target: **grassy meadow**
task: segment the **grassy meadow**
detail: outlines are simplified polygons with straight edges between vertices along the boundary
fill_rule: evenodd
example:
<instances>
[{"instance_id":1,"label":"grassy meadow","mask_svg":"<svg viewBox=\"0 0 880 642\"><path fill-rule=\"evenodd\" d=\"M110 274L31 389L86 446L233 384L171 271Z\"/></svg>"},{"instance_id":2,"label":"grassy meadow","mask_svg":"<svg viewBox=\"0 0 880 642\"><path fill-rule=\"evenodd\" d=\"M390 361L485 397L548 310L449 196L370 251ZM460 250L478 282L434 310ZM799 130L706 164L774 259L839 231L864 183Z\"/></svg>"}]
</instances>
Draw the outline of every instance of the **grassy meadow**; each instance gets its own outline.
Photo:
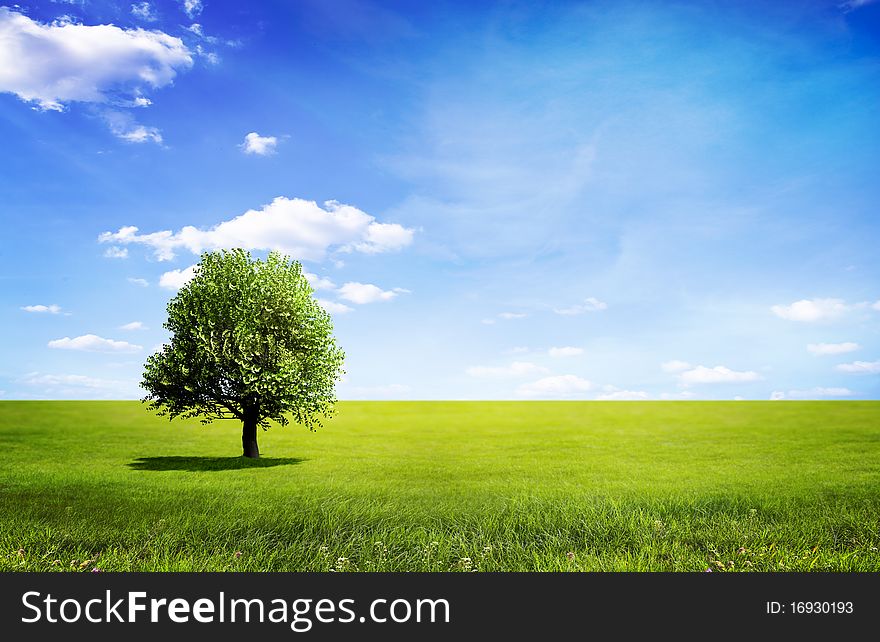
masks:
<instances>
[{"instance_id":1,"label":"grassy meadow","mask_svg":"<svg viewBox=\"0 0 880 642\"><path fill-rule=\"evenodd\" d=\"M880 563L880 402L342 402L337 416L316 434L294 426L259 433L262 460L244 460L240 455L240 424L232 422L169 421L153 416L138 402L30 402L0 401L0 570L45 571L264 571L705 571L879 571Z\"/></svg>"}]
</instances>

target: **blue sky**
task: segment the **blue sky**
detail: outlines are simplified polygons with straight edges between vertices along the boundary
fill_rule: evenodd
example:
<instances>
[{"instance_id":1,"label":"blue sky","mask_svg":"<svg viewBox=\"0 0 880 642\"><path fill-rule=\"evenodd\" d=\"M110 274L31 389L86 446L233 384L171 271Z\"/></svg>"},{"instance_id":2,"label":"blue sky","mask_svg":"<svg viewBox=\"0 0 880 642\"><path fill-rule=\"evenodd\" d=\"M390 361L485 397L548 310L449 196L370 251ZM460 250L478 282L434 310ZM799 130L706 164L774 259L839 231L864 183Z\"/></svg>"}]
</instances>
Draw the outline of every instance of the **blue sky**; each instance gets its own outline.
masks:
<instances>
[{"instance_id":1,"label":"blue sky","mask_svg":"<svg viewBox=\"0 0 880 642\"><path fill-rule=\"evenodd\" d=\"M260 2L55 0L0 8L0 214L3 232L0 248L0 398L137 398L142 361L164 340L164 307L203 249L244 245L260 257L273 247L301 258L334 322L348 372L338 391L342 399L715 399L878 398L880 394L880 180L880 2L531 3Z\"/></svg>"}]
</instances>

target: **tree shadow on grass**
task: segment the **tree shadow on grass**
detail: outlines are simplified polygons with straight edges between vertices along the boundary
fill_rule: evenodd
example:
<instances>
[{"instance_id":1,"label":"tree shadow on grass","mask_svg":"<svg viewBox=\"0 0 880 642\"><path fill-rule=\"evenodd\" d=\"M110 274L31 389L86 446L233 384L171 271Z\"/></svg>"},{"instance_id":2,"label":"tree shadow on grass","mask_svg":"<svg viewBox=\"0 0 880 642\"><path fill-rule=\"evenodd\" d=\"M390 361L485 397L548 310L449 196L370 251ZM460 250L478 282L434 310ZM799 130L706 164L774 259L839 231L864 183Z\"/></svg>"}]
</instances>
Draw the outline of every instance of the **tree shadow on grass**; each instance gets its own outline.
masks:
<instances>
[{"instance_id":1,"label":"tree shadow on grass","mask_svg":"<svg viewBox=\"0 0 880 642\"><path fill-rule=\"evenodd\" d=\"M258 459L253 459L240 456L236 457L162 456L158 457L141 457L128 464L128 467L134 470L153 471L193 471L191 472L234 470L253 468L264 468L298 464L307 460L299 458L282 458L262 457Z\"/></svg>"}]
</instances>

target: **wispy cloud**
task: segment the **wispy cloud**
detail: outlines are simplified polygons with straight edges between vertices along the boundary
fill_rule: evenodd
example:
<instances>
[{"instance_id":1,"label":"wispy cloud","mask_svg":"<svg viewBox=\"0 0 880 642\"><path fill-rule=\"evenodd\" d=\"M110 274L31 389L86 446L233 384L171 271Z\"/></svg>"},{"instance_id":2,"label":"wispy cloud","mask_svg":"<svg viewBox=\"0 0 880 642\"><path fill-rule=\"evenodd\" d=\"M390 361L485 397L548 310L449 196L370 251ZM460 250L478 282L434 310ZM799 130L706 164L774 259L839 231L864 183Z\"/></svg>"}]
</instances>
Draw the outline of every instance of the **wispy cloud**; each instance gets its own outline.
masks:
<instances>
[{"instance_id":1,"label":"wispy cloud","mask_svg":"<svg viewBox=\"0 0 880 642\"><path fill-rule=\"evenodd\" d=\"M36 305L30 305L22 306L21 309L27 312L33 313L37 313L60 314L62 310L61 307L55 304L47 305L38 304Z\"/></svg>"},{"instance_id":2,"label":"wispy cloud","mask_svg":"<svg viewBox=\"0 0 880 642\"><path fill-rule=\"evenodd\" d=\"M580 397L592 389L592 382L572 374L566 374L542 378L530 383L524 384L517 388L517 395L525 397L536 397L559 398Z\"/></svg>"},{"instance_id":3,"label":"wispy cloud","mask_svg":"<svg viewBox=\"0 0 880 642\"><path fill-rule=\"evenodd\" d=\"M465 372L468 376L478 378L513 378L548 372L547 368L538 365L530 362L524 362L516 361L504 366L472 366L467 368Z\"/></svg>"},{"instance_id":4,"label":"wispy cloud","mask_svg":"<svg viewBox=\"0 0 880 642\"><path fill-rule=\"evenodd\" d=\"M571 346L564 346L562 347L551 347L548 351L548 356L556 358L572 357L582 355L584 352L583 348Z\"/></svg>"},{"instance_id":5,"label":"wispy cloud","mask_svg":"<svg viewBox=\"0 0 880 642\"><path fill-rule=\"evenodd\" d=\"M124 259L128 257L128 252L127 248L122 248L115 246L111 246L105 250L103 256L107 258Z\"/></svg>"},{"instance_id":6,"label":"wispy cloud","mask_svg":"<svg viewBox=\"0 0 880 642\"><path fill-rule=\"evenodd\" d=\"M857 361L850 363L840 364L836 366L836 370L846 373L855 374L876 374L880 373L880 360L871 362L865 361Z\"/></svg>"},{"instance_id":7,"label":"wispy cloud","mask_svg":"<svg viewBox=\"0 0 880 642\"><path fill-rule=\"evenodd\" d=\"M841 343L824 343L808 344L807 349L811 354L818 355L835 355L857 351L860 347L858 343L852 342L843 342Z\"/></svg>"},{"instance_id":8,"label":"wispy cloud","mask_svg":"<svg viewBox=\"0 0 880 642\"><path fill-rule=\"evenodd\" d=\"M582 303L560 308L554 308L554 313L565 316L571 316L580 315L589 312L593 312L605 310L608 306L606 302L601 301L594 297L587 297Z\"/></svg>"}]
</instances>

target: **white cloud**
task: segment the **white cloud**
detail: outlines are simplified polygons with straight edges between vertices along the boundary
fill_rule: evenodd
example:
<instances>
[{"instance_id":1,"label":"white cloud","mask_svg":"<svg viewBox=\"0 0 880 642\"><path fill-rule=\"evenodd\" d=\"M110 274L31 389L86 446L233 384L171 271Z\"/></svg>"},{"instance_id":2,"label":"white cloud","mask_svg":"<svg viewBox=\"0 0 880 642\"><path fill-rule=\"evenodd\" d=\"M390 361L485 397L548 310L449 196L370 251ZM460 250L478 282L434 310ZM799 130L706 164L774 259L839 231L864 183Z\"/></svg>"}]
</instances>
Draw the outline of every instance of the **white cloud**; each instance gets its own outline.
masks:
<instances>
[{"instance_id":1,"label":"white cloud","mask_svg":"<svg viewBox=\"0 0 880 642\"><path fill-rule=\"evenodd\" d=\"M575 375L568 374L546 377L517 387L517 394L526 397L563 397L578 396L582 393L589 391L592 387L591 382Z\"/></svg>"},{"instance_id":2,"label":"white cloud","mask_svg":"<svg viewBox=\"0 0 880 642\"><path fill-rule=\"evenodd\" d=\"M877 301L870 305L870 307L874 310L880 311L880 300Z\"/></svg>"},{"instance_id":3,"label":"white cloud","mask_svg":"<svg viewBox=\"0 0 880 642\"><path fill-rule=\"evenodd\" d=\"M692 368L691 364L687 362L682 361L678 360L670 360L661 364L661 369L666 372L673 373L678 373Z\"/></svg>"},{"instance_id":4,"label":"white cloud","mask_svg":"<svg viewBox=\"0 0 880 642\"><path fill-rule=\"evenodd\" d=\"M696 393L692 391L685 390L673 393L661 393L658 397L662 400L688 400L693 399L697 397Z\"/></svg>"},{"instance_id":5,"label":"white cloud","mask_svg":"<svg viewBox=\"0 0 880 642\"><path fill-rule=\"evenodd\" d=\"M772 401L782 400L785 399L785 393L781 391L773 391L771 394L769 399Z\"/></svg>"},{"instance_id":6,"label":"white cloud","mask_svg":"<svg viewBox=\"0 0 880 642\"><path fill-rule=\"evenodd\" d=\"M842 387L816 387L806 390L791 390L786 393L780 392L774 392L778 399L786 398L793 399L812 399L832 397L848 397L854 394L850 389Z\"/></svg>"},{"instance_id":7,"label":"white cloud","mask_svg":"<svg viewBox=\"0 0 880 642\"><path fill-rule=\"evenodd\" d=\"M62 110L68 102L108 103L118 100L119 96L137 96L148 88L159 88L171 83L179 71L191 67L193 60L190 52L180 39L159 31L149 31L141 29L122 29L113 25L86 25L63 22L44 24L4 7L0 7L0 91L12 93L43 110Z\"/></svg>"},{"instance_id":8,"label":"white cloud","mask_svg":"<svg viewBox=\"0 0 880 642\"><path fill-rule=\"evenodd\" d=\"M196 265L192 265L186 268L173 270L163 273L160 277L159 282L159 286L166 289L174 290L178 290L188 283L194 277L195 273Z\"/></svg>"},{"instance_id":9,"label":"white cloud","mask_svg":"<svg viewBox=\"0 0 880 642\"><path fill-rule=\"evenodd\" d=\"M837 6L846 13L874 3L877 0L845 0Z\"/></svg>"},{"instance_id":10,"label":"white cloud","mask_svg":"<svg viewBox=\"0 0 880 642\"><path fill-rule=\"evenodd\" d=\"M760 380L761 378L759 374L753 371L735 371L723 366L717 366L710 368L700 365L689 370L685 370L679 375L682 383L689 384L718 383L740 383Z\"/></svg>"},{"instance_id":11,"label":"white cloud","mask_svg":"<svg viewBox=\"0 0 880 642\"><path fill-rule=\"evenodd\" d=\"M506 366L471 366L466 369L466 374L472 377L481 378L512 378L548 372L548 369L529 362L520 362L516 361Z\"/></svg>"},{"instance_id":12,"label":"white cloud","mask_svg":"<svg viewBox=\"0 0 880 642\"><path fill-rule=\"evenodd\" d=\"M304 272L305 277L314 290L329 289L334 289L335 285L331 280L309 272Z\"/></svg>"},{"instance_id":13,"label":"white cloud","mask_svg":"<svg viewBox=\"0 0 880 642\"><path fill-rule=\"evenodd\" d=\"M565 346L563 347L551 347L548 351L548 355L555 358L570 357L581 355L585 352L581 347Z\"/></svg>"},{"instance_id":14,"label":"white cloud","mask_svg":"<svg viewBox=\"0 0 880 642\"><path fill-rule=\"evenodd\" d=\"M326 311L332 314L343 314L352 311L352 308L344 304L323 299L317 299L318 304L322 306Z\"/></svg>"},{"instance_id":15,"label":"white cloud","mask_svg":"<svg viewBox=\"0 0 880 642\"><path fill-rule=\"evenodd\" d=\"M140 278L128 277L127 280L130 283L143 287L148 287L149 283L146 279Z\"/></svg>"},{"instance_id":16,"label":"white cloud","mask_svg":"<svg viewBox=\"0 0 880 642\"><path fill-rule=\"evenodd\" d=\"M162 145L163 139L161 133L158 128L144 125L137 123L131 115L125 112L109 110L103 113L103 117L114 136L129 143L138 144L151 142Z\"/></svg>"},{"instance_id":17,"label":"white cloud","mask_svg":"<svg viewBox=\"0 0 880 642\"><path fill-rule=\"evenodd\" d=\"M119 329L129 331L140 330L144 330L149 329L140 321L134 321L123 325L119 327Z\"/></svg>"},{"instance_id":18,"label":"white cloud","mask_svg":"<svg viewBox=\"0 0 880 642\"><path fill-rule=\"evenodd\" d=\"M101 352L135 352L141 350L142 346L136 345L123 341L108 339L92 334L88 334L72 338L67 337L50 341L47 344L49 348L84 351Z\"/></svg>"},{"instance_id":19,"label":"white cloud","mask_svg":"<svg viewBox=\"0 0 880 642\"><path fill-rule=\"evenodd\" d=\"M128 257L128 248L121 248L117 246L110 246L104 253L104 257L109 258L114 258L123 259Z\"/></svg>"},{"instance_id":20,"label":"white cloud","mask_svg":"<svg viewBox=\"0 0 880 642\"><path fill-rule=\"evenodd\" d=\"M29 305L21 307L21 309L27 312L34 313L40 313L59 314L61 311L61 307L55 304L49 305L40 305Z\"/></svg>"},{"instance_id":21,"label":"white cloud","mask_svg":"<svg viewBox=\"0 0 880 642\"><path fill-rule=\"evenodd\" d=\"M844 364L840 364L836 366L836 370L843 372L857 374L876 374L880 373L880 360L871 362L863 361L856 361L852 363Z\"/></svg>"},{"instance_id":22,"label":"white cloud","mask_svg":"<svg viewBox=\"0 0 880 642\"><path fill-rule=\"evenodd\" d=\"M499 318L506 320L518 319L527 317L526 313L503 312L498 314Z\"/></svg>"},{"instance_id":23,"label":"white cloud","mask_svg":"<svg viewBox=\"0 0 880 642\"><path fill-rule=\"evenodd\" d=\"M104 232L97 240L102 243L129 244L133 243L142 244L152 248L158 260L171 260L178 249L183 248L195 254L208 250L239 247L249 250L277 250L301 260L321 260L329 249L333 248L343 252L354 251L371 254L401 249L412 241L414 231L397 224L380 223L372 216L352 206L326 201L324 210L316 202L295 198L278 197L260 210L250 210L239 216L206 230L187 225L175 234L168 230L139 235L137 226L122 227L116 232Z\"/></svg>"},{"instance_id":24,"label":"white cloud","mask_svg":"<svg viewBox=\"0 0 880 642\"><path fill-rule=\"evenodd\" d=\"M186 14L191 19L200 14L203 10L204 6L202 0L183 0L181 4L183 10Z\"/></svg>"},{"instance_id":25,"label":"white cloud","mask_svg":"<svg viewBox=\"0 0 880 642\"><path fill-rule=\"evenodd\" d=\"M155 10L149 2L143 1L145 2L139 2L131 5L130 10L131 13L134 17L147 22L153 22L157 20L158 16Z\"/></svg>"},{"instance_id":26,"label":"white cloud","mask_svg":"<svg viewBox=\"0 0 880 642\"><path fill-rule=\"evenodd\" d=\"M829 343L807 344L807 350L814 355L833 355L846 353L855 351L860 348L859 344L852 342L845 342L841 343Z\"/></svg>"},{"instance_id":27,"label":"white cloud","mask_svg":"<svg viewBox=\"0 0 880 642\"><path fill-rule=\"evenodd\" d=\"M356 386L349 389L354 395L361 396L361 395L369 397L375 396L380 397L392 397L404 395L410 392L411 387L407 385L392 383L392 384L372 386Z\"/></svg>"},{"instance_id":28,"label":"white cloud","mask_svg":"<svg viewBox=\"0 0 880 642\"><path fill-rule=\"evenodd\" d=\"M771 311L778 317L792 321L807 322L829 321L840 317L847 311L848 307L843 300L834 298L824 298L822 299L800 300L788 305L777 305L771 306Z\"/></svg>"},{"instance_id":29,"label":"white cloud","mask_svg":"<svg viewBox=\"0 0 880 642\"><path fill-rule=\"evenodd\" d=\"M620 400L645 400L649 399L648 393L643 391L619 390L598 395L597 395L596 400L609 400L613 401Z\"/></svg>"},{"instance_id":30,"label":"white cloud","mask_svg":"<svg viewBox=\"0 0 880 642\"><path fill-rule=\"evenodd\" d=\"M44 374L34 372L26 374L20 381L25 384L32 386L38 386L46 388L67 387L73 387L93 389L102 389L115 388L128 382L108 380L81 375L66 374L62 375Z\"/></svg>"},{"instance_id":31,"label":"white cloud","mask_svg":"<svg viewBox=\"0 0 880 642\"><path fill-rule=\"evenodd\" d=\"M578 304L564 308L555 308L554 311L556 314L569 316L582 314L588 312L599 311L607 309L607 303L601 301L593 297L586 298L582 304Z\"/></svg>"},{"instance_id":32,"label":"white cloud","mask_svg":"<svg viewBox=\"0 0 880 642\"><path fill-rule=\"evenodd\" d=\"M277 137L271 136L261 136L255 132L246 134L244 142L239 145L245 154L261 155L262 156L274 154L278 141Z\"/></svg>"},{"instance_id":33,"label":"white cloud","mask_svg":"<svg viewBox=\"0 0 880 642\"><path fill-rule=\"evenodd\" d=\"M364 304L383 301L388 301L403 293L408 293L409 291L402 288L396 288L386 291L372 284L366 284L355 282L347 282L337 290L338 295L343 299L356 304Z\"/></svg>"}]
</instances>

